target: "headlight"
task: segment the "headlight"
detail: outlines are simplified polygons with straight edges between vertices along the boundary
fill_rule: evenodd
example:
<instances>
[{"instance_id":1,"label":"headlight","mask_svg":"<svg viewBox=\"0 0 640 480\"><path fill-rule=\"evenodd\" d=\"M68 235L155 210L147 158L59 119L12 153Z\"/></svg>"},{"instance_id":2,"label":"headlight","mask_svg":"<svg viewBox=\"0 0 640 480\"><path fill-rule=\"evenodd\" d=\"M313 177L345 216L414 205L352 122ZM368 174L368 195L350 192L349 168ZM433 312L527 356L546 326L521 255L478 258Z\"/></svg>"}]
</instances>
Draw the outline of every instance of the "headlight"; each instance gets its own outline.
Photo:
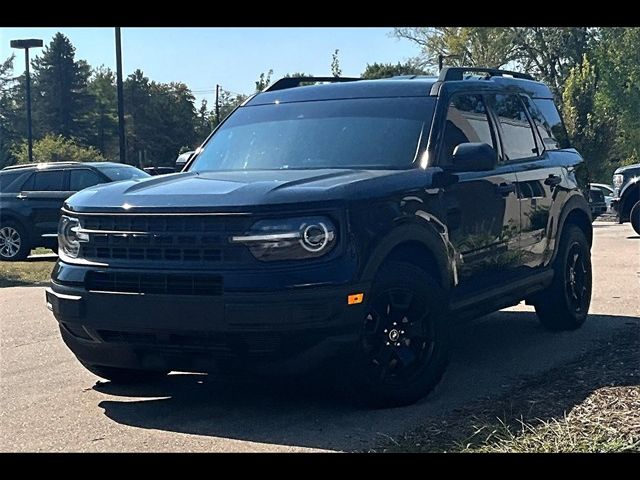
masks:
<instances>
[{"instance_id":1,"label":"headlight","mask_svg":"<svg viewBox=\"0 0 640 480\"><path fill-rule=\"evenodd\" d=\"M279 220L262 220L255 223L245 235L231 237L229 241L246 245L254 256L261 261L288 260L315 258L326 254L332 249L336 242L336 230L334 224L326 217L317 216Z\"/></svg>"},{"instance_id":2,"label":"headlight","mask_svg":"<svg viewBox=\"0 0 640 480\"><path fill-rule=\"evenodd\" d=\"M72 258L77 258L80 250L80 243L89 241L88 234L79 231L81 227L79 219L63 215L60 220L58 230L58 241L60 253Z\"/></svg>"}]
</instances>

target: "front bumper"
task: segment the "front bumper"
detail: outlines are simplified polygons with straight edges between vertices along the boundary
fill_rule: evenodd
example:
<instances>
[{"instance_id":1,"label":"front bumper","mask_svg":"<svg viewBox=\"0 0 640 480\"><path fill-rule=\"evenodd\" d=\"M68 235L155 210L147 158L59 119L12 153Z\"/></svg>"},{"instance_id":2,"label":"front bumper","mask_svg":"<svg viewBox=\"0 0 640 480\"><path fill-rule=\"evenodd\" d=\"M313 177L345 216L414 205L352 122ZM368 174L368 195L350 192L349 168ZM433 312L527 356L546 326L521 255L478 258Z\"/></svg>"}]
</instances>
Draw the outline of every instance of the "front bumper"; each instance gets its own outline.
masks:
<instances>
[{"instance_id":1,"label":"front bumper","mask_svg":"<svg viewBox=\"0 0 640 480\"><path fill-rule=\"evenodd\" d=\"M276 366L279 371L299 371L314 367L324 360L349 351L358 340L358 332L365 313L366 303L347 305L347 295L364 292L366 300L369 289L367 284L335 286L302 287L270 292L224 292L216 296L142 294L87 291L82 285L60 285L53 279L52 286L46 290L46 303L59 323L62 336L66 344L82 363L127 368L141 368L189 371L210 371L219 367L221 362L253 368Z\"/></svg>"}]
</instances>

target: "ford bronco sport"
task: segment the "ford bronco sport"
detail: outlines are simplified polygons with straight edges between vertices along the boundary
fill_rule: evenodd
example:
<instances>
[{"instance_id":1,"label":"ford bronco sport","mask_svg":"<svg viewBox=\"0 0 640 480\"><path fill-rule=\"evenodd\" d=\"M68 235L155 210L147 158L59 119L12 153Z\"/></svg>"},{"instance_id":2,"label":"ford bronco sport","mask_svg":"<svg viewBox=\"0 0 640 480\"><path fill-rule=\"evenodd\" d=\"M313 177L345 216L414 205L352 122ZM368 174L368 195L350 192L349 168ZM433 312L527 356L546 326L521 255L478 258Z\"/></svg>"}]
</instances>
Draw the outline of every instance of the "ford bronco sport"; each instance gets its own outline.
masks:
<instances>
[{"instance_id":1,"label":"ford bronco sport","mask_svg":"<svg viewBox=\"0 0 640 480\"><path fill-rule=\"evenodd\" d=\"M591 294L591 220L583 158L567 144L564 128L548 87L523 74L492 69L444 68L439 77L399 77L385 80L319 79L325 84L298 86L309 78L285 78L247 100L218 127L189 160L182 173L89 188L67 199L59 227L59 257L45 298L59 323L63 340L88 370L111 381L140 381L175 370L197 372L274 367L281 372L330 365L358 399L380 407L413 403L434 388L446 368L450 324L526 301L534 306L542 325L552 330L573 330L586 320Z\"/></svg>"}]
</instances>

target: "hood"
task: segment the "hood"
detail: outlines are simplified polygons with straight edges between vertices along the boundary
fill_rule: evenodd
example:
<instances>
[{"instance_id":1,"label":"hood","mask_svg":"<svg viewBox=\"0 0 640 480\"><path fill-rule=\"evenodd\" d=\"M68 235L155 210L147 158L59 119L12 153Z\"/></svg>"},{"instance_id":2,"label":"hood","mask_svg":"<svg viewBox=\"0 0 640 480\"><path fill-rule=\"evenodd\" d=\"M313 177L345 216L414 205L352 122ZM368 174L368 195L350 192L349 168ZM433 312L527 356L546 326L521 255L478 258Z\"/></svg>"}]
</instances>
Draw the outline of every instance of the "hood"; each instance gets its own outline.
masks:
<instances>
[{"instance_id":1,"label":"hood","mask_svg":"<svg viewBox=\"0 0 640 480\"><path fill-rule=\"evenodd\" d=\"M242 209L277 204L294 204L349 200L365 195L374 197L376 191L382 189L379 193L384 194L389 189L407 187L406 176L415 176L417 171L424 185L425 171L411 170L366 170L344 169L319 169L315 170L275 170L178 173L135 180L116 182L86 189L70 197L64 205L72 211L113 212L175 211L180 210L194 211L221 210L238 208Z\"/></svg>"}]
</instances>

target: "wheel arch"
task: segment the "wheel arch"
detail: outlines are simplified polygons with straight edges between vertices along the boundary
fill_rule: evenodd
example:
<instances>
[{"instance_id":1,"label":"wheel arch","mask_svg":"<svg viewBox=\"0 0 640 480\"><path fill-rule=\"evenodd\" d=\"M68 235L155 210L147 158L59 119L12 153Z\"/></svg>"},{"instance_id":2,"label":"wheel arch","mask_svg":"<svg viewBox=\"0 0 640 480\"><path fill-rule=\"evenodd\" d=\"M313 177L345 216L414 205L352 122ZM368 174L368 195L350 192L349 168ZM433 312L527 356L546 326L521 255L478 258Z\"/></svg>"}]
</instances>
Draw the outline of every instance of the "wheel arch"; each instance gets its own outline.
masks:
<instances>
[{"instance_id":1,"label":"wheel arch","mask_svg":"<svg viewBox=\"0 0 640 480\"><path fill-rule=\"evenodd\" d=\"M363 270L362 277L364 281L372 281L380 267L387 261L404 261L416 265L433 274L444 290L449 291L452 285L454 266L453 261L452 248L448 248L446 235L440 233L429 225L413 223L399 226L380 241L373 250Z\"/></svg>"},{"instance_id":2,"label":"wheel arch","mask_svg":"<svg viewBox=\"0 0 640 480\"><path fill-rule=\"evenodd\" d=\"M637 201L640 200L640 178L627 183L620 195L620 209L619 214L621 221L629 221L631 210Z\"/></svg>"},{"instance_id":3,"label":"wheel arch","mask_svg":"<svg viewBox=\"0 0 640 480\"><path fill-rule=\"evenodd\" d=\"M593 239L592 217L588 203L584 197L576 195L570 198L565 205L561 213L558 224L558 229L554 244L554 251L550 262L554 262L560 247L560 240L563 234L565 226L570 224L575 225L583 231L587 239L590 247L592 245Z\"/></svg>"}]
</instances>

